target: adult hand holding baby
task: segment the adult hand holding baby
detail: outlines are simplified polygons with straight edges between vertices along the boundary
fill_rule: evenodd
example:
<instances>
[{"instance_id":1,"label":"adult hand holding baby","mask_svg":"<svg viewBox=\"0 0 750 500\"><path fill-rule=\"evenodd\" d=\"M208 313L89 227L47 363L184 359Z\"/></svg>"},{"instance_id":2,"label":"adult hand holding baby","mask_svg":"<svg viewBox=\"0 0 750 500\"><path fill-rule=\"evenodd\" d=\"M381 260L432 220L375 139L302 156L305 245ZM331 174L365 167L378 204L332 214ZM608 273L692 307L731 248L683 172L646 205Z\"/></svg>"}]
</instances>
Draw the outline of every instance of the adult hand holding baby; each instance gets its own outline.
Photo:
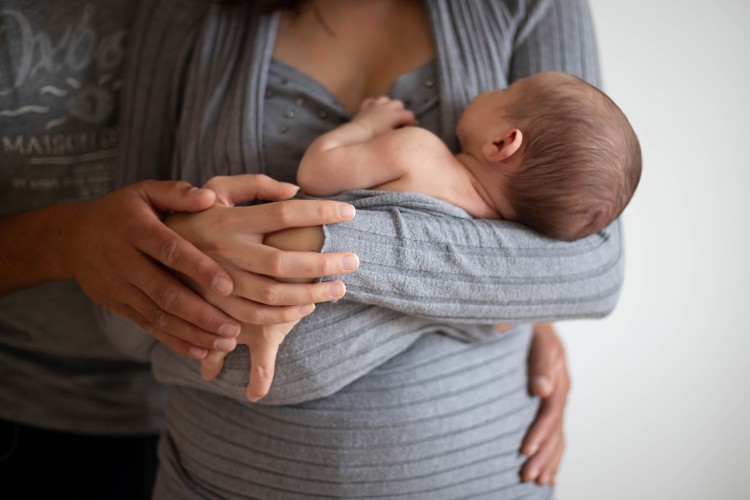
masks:
<instances>
[{"instance_id":1,"label":"adult hand holding baby","mask_svg":"<svg viewBox=\"0 0 750 500\"><path fill-rule=\"evenodd\" d=\"M251 378L247 393L249 399L255 401L266 395L271 385L277 351L286 335L300 319L313 311L315 303L339 299L345 294L345 286L341 281L313 282L317 278L348 273L357 269L360 260L351 252L319 253L323 241L321 225L348 221L354 216L354 208L346 203L324 200L290 200L299 191L296 185L276 181L264 175L254 174L229 177L214 177L203 186L216 193L216 201L213 207L198 214L182 214L171 217L167 222L169 226L218 262L230 275L236 286L231 296L223 296L192 283L193 288L208 301L239 321L242 331L236 339L231 339L200 362L203 378L212 379L220 374L225 356L238 344L247 344L251 354ZM235 206L248 200L265 200L273 203L248 206ZM298 228L293 231L284 231L288 236L273 236L280 230ZM284 245L283 240L290 237L296 240L294 245ZM306 251L289 251L284 248L304 249Z\"/></svg>"}]
</instances>

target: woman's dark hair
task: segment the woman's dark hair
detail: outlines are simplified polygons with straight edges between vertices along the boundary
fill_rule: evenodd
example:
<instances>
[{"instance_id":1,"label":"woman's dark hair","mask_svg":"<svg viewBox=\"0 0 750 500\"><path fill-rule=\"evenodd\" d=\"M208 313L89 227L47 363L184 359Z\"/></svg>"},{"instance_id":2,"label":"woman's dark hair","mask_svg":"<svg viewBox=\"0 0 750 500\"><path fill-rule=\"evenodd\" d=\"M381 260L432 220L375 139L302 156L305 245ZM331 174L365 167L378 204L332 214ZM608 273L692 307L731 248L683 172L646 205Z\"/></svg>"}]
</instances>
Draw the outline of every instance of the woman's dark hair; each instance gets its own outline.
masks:
<instances>
[{"instance_id":1,"label":"woman's dark hair","mask_svg":"<svg viewBox=\"0 0 750 500\"><path fill-rule=\"evenodd\" d=\"M213 3L226 4L237 4L252 1L259 10L263 12L272 12L278 10L292 10L297 8L306 0L212 0Z\"/></svg>"}]
</instances>

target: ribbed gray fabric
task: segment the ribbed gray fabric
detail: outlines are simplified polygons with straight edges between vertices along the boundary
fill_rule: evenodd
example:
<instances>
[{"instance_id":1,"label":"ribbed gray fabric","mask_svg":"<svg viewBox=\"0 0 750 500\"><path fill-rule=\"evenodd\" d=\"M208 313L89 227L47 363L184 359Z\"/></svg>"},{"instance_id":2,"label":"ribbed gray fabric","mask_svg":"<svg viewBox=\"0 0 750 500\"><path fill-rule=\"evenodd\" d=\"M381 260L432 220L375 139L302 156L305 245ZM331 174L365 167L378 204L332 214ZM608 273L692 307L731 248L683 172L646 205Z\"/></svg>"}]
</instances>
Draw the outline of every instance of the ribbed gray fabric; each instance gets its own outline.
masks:
<instances>
[{"instance_id":1,"label":"ribbed gray fabric","mask_svg":"<svg viewBox=\"0 0 750 500\"><path fill-rule=\"evenodd\" d=\"M359 207L353 222L326 227L325 251L350 250L361 256L360 271L342 278L348 285L347 301L322 305L295 328L281 348L272 393L257 405L244 400L249 361L245 347L230 355L219 381L202 381L197 364L159 345L151 360L158 379L171 387L156 498L546 498L551 489L519 482L521 440L537 409L526 390L526 359L531 321L603 316L614 308L622 281L623 263L619 223L587 239L572 243L551 241L511 222L472 220L465 212L427 196L358 190L341 196ZM263 137L264 103L277 17L258 17L249 5L208 7L203 0L145 2L138 19L125 109L132 110L123 125L123 183L146 178L177 176L200 184L212 175L260 171L274 174L276 148L296 148L298 159L307 144L291 131L275 138ZM512 2L431 0L427 2L436 42L442 137L452 143L455 119L474 93L541 70L565 70L597 83L596 53L587 5L578 0ZM502 336L489 326L498 320L520 323ZM125 322L109 317L110 332L124 336Z\"/></svg>"}]
</instances>

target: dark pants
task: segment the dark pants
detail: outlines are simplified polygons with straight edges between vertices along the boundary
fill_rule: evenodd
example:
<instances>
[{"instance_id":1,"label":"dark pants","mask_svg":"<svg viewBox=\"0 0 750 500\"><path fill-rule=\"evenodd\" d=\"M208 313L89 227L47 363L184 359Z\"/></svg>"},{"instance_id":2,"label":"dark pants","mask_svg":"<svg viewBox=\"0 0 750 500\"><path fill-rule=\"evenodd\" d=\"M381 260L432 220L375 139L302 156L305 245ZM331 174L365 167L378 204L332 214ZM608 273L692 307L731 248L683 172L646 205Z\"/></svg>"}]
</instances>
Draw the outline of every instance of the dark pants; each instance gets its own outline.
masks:
<instances>
[{"instance_id":1,"label":"dark pants","mask_svg":"<svg viewBox=\"0 0 750 500\"><path fill-rule=\"evenodd\" d=\"M18 498L74 498L78 500L129 500L150 499L157 466L157 436L133 437L112 437L81 435L51 431L0 420L0 483L3 492L15 492Z\"/></svg>"}]
</instances>

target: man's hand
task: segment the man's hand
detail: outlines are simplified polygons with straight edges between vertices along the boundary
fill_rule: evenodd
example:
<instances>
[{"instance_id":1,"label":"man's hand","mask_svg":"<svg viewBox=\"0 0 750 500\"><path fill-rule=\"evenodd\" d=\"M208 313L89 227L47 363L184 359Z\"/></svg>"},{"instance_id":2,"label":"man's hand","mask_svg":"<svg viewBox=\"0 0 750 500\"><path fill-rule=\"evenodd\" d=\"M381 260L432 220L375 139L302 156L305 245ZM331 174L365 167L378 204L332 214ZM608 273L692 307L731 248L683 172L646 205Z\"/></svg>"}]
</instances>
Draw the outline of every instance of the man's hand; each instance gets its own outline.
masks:
<instances>
[{"instance_id":1,"label":"man's hand","mask_svg":"<svg viewBox=\"0 0 750 500\"><path fill-rule=\"evenodd\" d=\"M164 268L171 268L218 294L227 295L233 291L233 280L216 262L165 226L160 220L159 211L195 212L206 209L215 202L213 191L196 189L184 182L161 181L145 181L113 192L95 200L71 205L73 212L67 225L59 228L63 234L60 249L71 274L93 301L114 312L129 318L158 339L176 351L197 358L205 357L209 349L230 350L234 345L234 338L241 328L237 321L200 298Z\"/></svg>"},{"instance_id":2,"label":"man's hand","mask_svg":"<svg viewBox=\"0 0 750 500\"><path fill-rule=\"evenodd\" d=\"M174 216L167 220L169 225L222 265L231 275L235 286L233 294L227 297L205 288L196 288L202 296L240 322L255 325L285 324L298 320L311 312L314 304L341 298L346 290L341 281L293 283L289 282L300 279L310 281L327 276L354 272L359 266L358 256L350 252L319 253L323 241L321 225L349 221L354 215L354 208L346 203L324 200L290 200L251 206L235 207L237 203L250 199L272 199L281 195L292 196L297 190L296 185L282 193L277 192L279 183L263 175L242 176L214 178L205 185L217 193L217 202L213 207L198 214L183 214ZM306 248L283 250L270 246L264 242L266 234L278 232L287 228L300 228L311 237Z\"/></svg>"},{"instance_id":3,"label":"man's hand","mask_svg":"<svg viewBox=\"0 0 750 500\"><path fill-rule=\"evenodd\" d=\"M535 481L539 484L554 483L562 458L564 447L563 416L567 400L570 384L564 348L552 324L548 323L535 324L529 356L530 393L541 398L541 404L536 419L525 437L521 452L529 458L522 470L523 481Z\"/></svg>"}]
</instances>

